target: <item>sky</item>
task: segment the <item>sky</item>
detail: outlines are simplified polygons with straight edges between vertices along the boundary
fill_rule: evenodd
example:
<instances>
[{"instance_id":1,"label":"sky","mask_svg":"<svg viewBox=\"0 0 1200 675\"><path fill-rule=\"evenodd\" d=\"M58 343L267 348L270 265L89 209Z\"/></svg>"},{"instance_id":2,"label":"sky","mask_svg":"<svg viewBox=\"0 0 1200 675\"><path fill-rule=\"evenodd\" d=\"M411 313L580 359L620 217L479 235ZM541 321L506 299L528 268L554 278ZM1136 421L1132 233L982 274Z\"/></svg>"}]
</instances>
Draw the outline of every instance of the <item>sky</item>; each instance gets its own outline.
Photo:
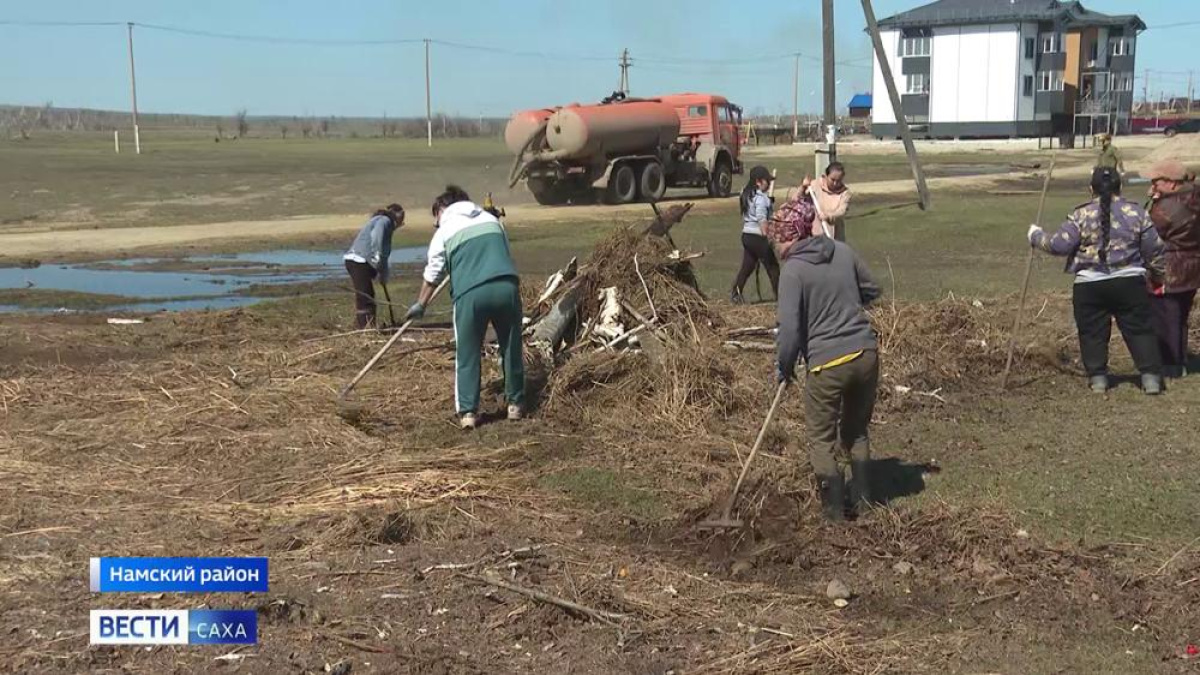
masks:
<instances>
[{"instance_id":1,"label":"sky","mask_svg":"<svg viewBox=\"0 0 1200 675\"><path fill-rule=\"evenodd\" d=\"M790 114L793 107L794 59L786 54L800 52L800 112L819 112L821 91L820 0L689 0L339 0L6 0L0 3L0 103L127 110L130 102L126 22L145 24L134 29L139 111L227 115L244 108L252 115L423 116L425 107L424 38L432 39L432 109L452 115L502 117L516 110L602 98L618 86L618 54L627 47L631 56L630 87L633 96L693 91L723 94L754 114ZM1200 53L1194 49L1200 26L1153 28L1200 19L1200 3L1193 0L1089 0L1084 6L1103 13L1138 13L1151 29L1139 40L1137 92L1143 92L1142 73L1151 68L1151 90L1183 95L1190 68L1200 72ZM871 89L871 50L858 0L835 0L839 108L856 93ZM874 0L879 18L925 4L924 0ZM150 26L274 38L270 41L239 40L166 31ZM7 26L3 22L120 22L114 26ZM415 41L401 44L314 44L303 41Z\"/></svg>"}]
</instances>

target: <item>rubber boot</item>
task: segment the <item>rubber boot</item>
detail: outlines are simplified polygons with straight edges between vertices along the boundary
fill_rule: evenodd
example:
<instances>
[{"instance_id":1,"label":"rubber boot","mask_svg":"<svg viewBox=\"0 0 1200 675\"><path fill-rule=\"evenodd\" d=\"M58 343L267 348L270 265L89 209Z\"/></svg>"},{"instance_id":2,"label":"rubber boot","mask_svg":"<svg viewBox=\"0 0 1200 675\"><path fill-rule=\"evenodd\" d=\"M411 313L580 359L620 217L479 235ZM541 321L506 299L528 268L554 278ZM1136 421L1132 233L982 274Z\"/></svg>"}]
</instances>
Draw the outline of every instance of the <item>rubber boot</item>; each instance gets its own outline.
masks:
<instances>
[{"instance_id":1,"label":"rubber boot","mask_svg":"<svg viewBox=\"0 0 1200 675\"><path fill-rule=\"evenodd\" d=\"M1160 375L1149 373L1141 375L1142 388L1145 395L1158 395L1162 393L1163 387L1163 381Z\"/></svg>"},{"instance_id":2,"label":"rubber boot","mask_svg":"<svg viewBox=\"0 0 1200 675\"><path fill-rule=\"evenodd\" d=\"M1109 386L1108 376L1104 375L1091 376L1089 380L1089 386L1092 392L1097 393L1107 393Z\"/></svg>"},{"instance_id":3,"label":"rubber boot","mask_svg":"<svg viewBox=\"0 0 1200 675\"><path fill-rule=\"evenodd\" d=\"M741 290L734 287L731 292L731 303L735 305L741 305L746 304Z\"/></svg>"},{"instance_id":4,"label":"rubber boot","mask_svg":"<svg viewBox=\"0 0 1200 675\"><path fill-rule=\"evenodd\" d=\"M874 504L870 487L869 460L865 461L853 461L851 465L852 474L850 487L851 507L855 515L864 515Z\"/></svg>"},{"instance_id":5,"label":"rubber boot","mask_svg":"<svg viewBox=\"0 0 1200 675\"><path fill-rule=\"evenodd\" d=\"M818 477L819 485L819 490L822 506L822 512L826 519L832 522L845 521L845 481L843 475L837 474L835 475Z\"/></svg>"}]
</instances>

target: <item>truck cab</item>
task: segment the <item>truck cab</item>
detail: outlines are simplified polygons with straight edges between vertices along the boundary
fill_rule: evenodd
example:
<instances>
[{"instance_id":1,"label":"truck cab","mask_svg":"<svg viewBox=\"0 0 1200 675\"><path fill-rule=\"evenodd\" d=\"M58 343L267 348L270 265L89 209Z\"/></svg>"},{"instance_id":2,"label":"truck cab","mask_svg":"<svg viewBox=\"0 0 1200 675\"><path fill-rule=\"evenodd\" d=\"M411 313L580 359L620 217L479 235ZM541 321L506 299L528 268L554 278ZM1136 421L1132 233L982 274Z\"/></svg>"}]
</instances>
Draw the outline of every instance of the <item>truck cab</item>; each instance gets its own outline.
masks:
<instances>
[{"instance_id":1,"label":"truck cab","mask_svg":"<svg viewBox=\"0 0 1200 675\"><path fill-rule=\"evenodd\" d=\"M715 196L727 196L732 190L732 176L743 172L741 157L741 108L731 103L725 97L714 95L688 93L660 97L662 102L674 107L680 119L680 141L683 147L690 147L690 152L679 158L696 164L708 174L709 192ZM675 184L693 183L683 175L677 175Z\"/></svg>"}]
</instances>

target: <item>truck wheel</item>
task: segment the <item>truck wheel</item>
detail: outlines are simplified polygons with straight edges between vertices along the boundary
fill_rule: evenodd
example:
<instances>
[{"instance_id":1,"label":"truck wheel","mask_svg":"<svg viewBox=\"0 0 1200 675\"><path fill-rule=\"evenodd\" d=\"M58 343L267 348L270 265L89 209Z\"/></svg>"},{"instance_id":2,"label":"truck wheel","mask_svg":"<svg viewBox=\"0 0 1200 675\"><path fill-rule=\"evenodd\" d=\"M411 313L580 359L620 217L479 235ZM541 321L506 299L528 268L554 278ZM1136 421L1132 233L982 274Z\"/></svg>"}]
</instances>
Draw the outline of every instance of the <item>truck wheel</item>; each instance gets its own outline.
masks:
<instances>
[{"instance_id":1,"label":"truck wheel","mask_svg":"<svg viewBox=\"0 0 1200 675\"><path fill-rule=\"evenodd\" d=\"M608 199L611 204L623 204L633 202L637 196L637 182L634 170L629 164L620 164L612 173L608 187Z\"/></svg>"},{"instance_id":2,"label":"truck wheel","mask_svg":"<svg viewBox=\"0 0 1200 675\"><path fill-rule=\"evenodd\" d=\"M666 183L664 171L662 165L656 161L652 161L645 164L641 171L640 181L640 191L642 198L651 201L656 201L661 200L665 193L666 187Z\"/></svg>"},{"instance_id":3,"label":"truck wheel","mask_svg":"<svg viewBox=\"0 0 1200 675\"><path fill-rule=\"evenodd\" d=\"M722 161L717 163L711 176L708 185L708 192L711 197L727 197L731 194L733 178L731 168L728 163Z\"/></svg>"},{"instance_id":4,"label":"truck wheel","mask_svg":"<svg viewBox=\"0 0 1200 675\"><path fill-rule=\"evenodd\" d=\"M553 206L565 204L568 198L568 193L562 186L555 182L539 179L529 179L528 186L535 200L539 205L549 205Z\"/></svg>"}]
</instances>

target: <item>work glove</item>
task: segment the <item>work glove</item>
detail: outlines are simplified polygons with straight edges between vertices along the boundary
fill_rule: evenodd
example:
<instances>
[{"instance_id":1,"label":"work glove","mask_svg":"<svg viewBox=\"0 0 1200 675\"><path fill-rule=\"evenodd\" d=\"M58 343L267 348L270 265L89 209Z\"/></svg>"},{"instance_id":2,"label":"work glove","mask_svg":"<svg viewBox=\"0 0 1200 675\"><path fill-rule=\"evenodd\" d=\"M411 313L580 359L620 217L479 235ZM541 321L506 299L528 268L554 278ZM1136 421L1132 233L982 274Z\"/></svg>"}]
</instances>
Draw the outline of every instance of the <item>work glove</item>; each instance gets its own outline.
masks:
<instances>
[{"instance_id":1,"label":"work glove","mask_svg":"<svg viewBox=\"0 0 1200 675\"><path fill-rule=\"evenodd\" d=\"M1037 246L1037 239L1040 239L1044 232L1042 228L1036 224L1034 225L1030 225L1027 235L1027 237L1031 246Z\"/></svg>"},{"instance_id":2,"label":"work glove","mask_svg":"<svg viewBox=\"0 0 1200 675\"><path fill-rule=\"evenodd\" d=\"M791 384L795 379L795 372L794 368L787 368L782 364L776 364L775 383L778 384L786 382Z\"/></svg>"},{"instance_id":3,"label":"work glove","mask_svg":"<svg viewBox=\"0 0 1200 675\"><path fill-rule=\"evenodd\" d=\"M425 313L425 306L418 301L410 306L404 318L407 321L419 319L423 317Z\"/></svg>"}]
</instances>

